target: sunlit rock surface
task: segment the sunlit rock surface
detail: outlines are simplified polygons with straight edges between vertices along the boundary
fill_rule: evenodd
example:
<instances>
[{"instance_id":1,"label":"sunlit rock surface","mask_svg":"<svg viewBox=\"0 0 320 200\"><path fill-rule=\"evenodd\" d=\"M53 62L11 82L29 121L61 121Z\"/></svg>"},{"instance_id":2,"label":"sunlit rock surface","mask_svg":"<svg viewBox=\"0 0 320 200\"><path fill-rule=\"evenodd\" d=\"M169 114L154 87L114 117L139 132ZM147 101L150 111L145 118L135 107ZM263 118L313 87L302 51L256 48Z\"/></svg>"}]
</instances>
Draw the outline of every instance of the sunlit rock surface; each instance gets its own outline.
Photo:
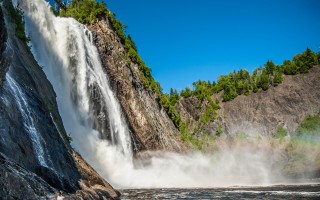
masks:
<instances>
[{"instance_id":1,"label":"sunlit rock surface","mask_svg":"<svg viewBox=\"0 0 320 200\"><path fill-rule=\"evenodd\" d=\"M118 198L120 194L116 191L91 168L80 156L74 153L68 142L59 113L58 113L56 101L56 95L50 83L47 79L41 68L34 59L29 48L25 43L15 36L15 28L14 22L8 13L8 9L10 5L10 0L5 0L0 2L0 75L0 197L6 199L32 199L47 198L51 197L60 190L64 191L66 197L73 199L79 199L83 198L88 199ZM91 174L90 178L87 174Z\"/></svg>"}]
</instances>

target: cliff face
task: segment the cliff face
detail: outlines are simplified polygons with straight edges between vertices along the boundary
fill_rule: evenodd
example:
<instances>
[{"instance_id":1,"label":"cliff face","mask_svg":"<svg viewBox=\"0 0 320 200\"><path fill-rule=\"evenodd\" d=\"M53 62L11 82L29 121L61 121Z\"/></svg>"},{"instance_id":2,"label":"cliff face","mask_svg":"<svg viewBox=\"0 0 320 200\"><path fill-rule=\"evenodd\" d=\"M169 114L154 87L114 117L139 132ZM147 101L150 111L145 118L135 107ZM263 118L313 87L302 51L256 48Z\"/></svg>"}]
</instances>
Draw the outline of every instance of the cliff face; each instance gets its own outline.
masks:
<instances>
[{"instance_id":1,"label":"cliff face","mask_svg":"<svg viewBox=\"0 0 320 200\"><path fill-rule=\"evenodd\" d=\"M306 74L291 76L285 76L283 83L276 87L271 87L266 91L262 91L248 95L249 96L242 95L229 102L220 102L221 109L218 112L218 116L216 120L205 126L203 130L208 133L215 133L218 126L221 125L224 132L231 135L243 132L249 135L258 136L256 135L271 136L276 132L278 127L285 128L290 135L295 132L301 122L309 115L314 115L318 113L320 109L320 66L315 66ZM196 108L197 102L192 98L182 98L176 107L184 120L197 121L203 112L200 109ZM220 98L219 94L212 96L213 100ZM205 102L202 106L202 109L205 105Z\"/></svg>"},{"instance_id":2,"label":"cliff face","mask_svg":"<svg viewBox=\"0 0 320 200\"><path fill-rule=\"evenodd\" d=\"M3 56L3 53L5 49L5 43L7 36L6 37L7 32L5 26L3 15L3 13L1 9L0 10L0 65L2 69L1 71L0 69L0 87L2 84L3 80L6 70L8 70L4 67L7 66L5 63L7 59L5 58L7 57Z\"/></svg>"},{"instance_id":3,"label":"cliff face","mask_svg":"<svg viewBox=\"0 0 320 200\"><path fill-rule=\"evenodd\" d=\"M225 115L223 118L226 130L231 133L236 133L240 131L244 131L248 133L268 134L272 134L276 132L277 127L283 127L291 134L296 130L301 122L309 115L316 115L320 110L320 66L316 66L311 69L309 73L295 76L286 76L284 83L274 88L251 95L249 97L241 96L233 101L222 104L221 116Z\"/></svg>"},{"instance_id":4,"label":"cliff face","mask_svg":"<svg viewBox=\"0 0 320 200\"><path fill-rule=\"evenodd\" d=\"M104 67L109 77L112 88L116 95L120 103L123 112L126 118L133 136L135 150L137 151L146 149L149 150L161 149L172 150L181 150L183 146L179 139L179 132L157 100L154 92L145 89L139 75L139 70L137 65L129 61L124 48L117 35L112 28L108 20L103 18L93 25L89 25L89 29L93 32L93 40L97 47Z\"/></svg>"},{"instance_id":5,"label":"cliff face","mask_svg":"<svg viewBox=\"0 0 320 200\"><path fill-rule=\"evenodd\" d=\"M120 195L104 180L80 157L73 153L67 139L57 107L55 93L50 83L47 79L41 68L34 59L28 47L25 42L16 37L16 30L15 22L9 13L11 2L7 0L0 2L0 123L0 194L1 198L10 199L37 199L41 197L46 198L60 190L70 193L74 193L78 190L77 194L69 195L71 199L80 199L84 197L88 199L116 198ZM89 172L91 177L88 176Z\"/></svg>"}]
</instances>

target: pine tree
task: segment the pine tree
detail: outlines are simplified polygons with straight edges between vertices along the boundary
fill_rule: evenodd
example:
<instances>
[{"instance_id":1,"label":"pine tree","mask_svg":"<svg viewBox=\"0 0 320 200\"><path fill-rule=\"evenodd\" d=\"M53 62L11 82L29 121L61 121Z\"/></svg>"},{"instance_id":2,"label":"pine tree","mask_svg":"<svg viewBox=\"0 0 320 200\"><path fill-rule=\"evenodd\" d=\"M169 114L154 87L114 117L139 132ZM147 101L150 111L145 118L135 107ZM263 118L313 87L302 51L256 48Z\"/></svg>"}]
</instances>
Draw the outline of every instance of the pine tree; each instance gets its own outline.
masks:
<instances>
[{"instance_id":1,"label":"pine tree","mask_svg":"<svg viewBox=\"0 0 320 200\"><path fill-rule=\"evenodd\" d=\"M276 71L274 76L273 83L273 84L275 87L282 83L283 81L282 73L278 71Z\"/></svg>"}]
</instances>

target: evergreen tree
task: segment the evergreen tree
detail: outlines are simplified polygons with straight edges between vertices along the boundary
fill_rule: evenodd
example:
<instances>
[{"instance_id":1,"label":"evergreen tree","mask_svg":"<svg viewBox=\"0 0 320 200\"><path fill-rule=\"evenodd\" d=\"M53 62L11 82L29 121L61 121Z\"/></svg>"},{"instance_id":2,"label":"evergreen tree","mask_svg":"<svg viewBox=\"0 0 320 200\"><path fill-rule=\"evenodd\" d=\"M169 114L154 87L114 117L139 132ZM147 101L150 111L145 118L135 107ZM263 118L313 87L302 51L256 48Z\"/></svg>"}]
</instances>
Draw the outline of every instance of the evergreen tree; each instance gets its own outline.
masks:
<instances>
[{"instance_id":1,"label":"evergreen tree","mask_svg":"<svg viewBox=\"0 0 320 200\"><path fill-rule=\"evenodd\" d=\"M320 64L320 51L315 55L317 56L318 64Z\"/></svg>"},{"instance_id":2,"label":"evergreen tree","mask_svg":"<svg viewBox=\"0 0 320 200\"><path fill-rule=\"evenodd\" d=\"M298 73L298 69L297 65L293 62L292 62L289 60L285 60L282 66L283 68L284 74L289 75L294 75Z\"/></svg>"},{"instance_id":3,"label":"evergreen tree","mask_svg":"<svg viewBox=\"0 0 320 200\"><path fill-rule=\"evenodd\" d=\"M224 89L224 91L222 97L223 97L223 101L226 101L224 102L228 101L233 100L237 95L235 87L232 85L229 86Z\"/></svg>"},{"instance_id":4,"label":"evergreen tree","mask_svg":"<svg viewBox=\"0 0 320 200\"><path fill-rule=\"evenodd\" d=\"M190 87L187 86L185 90L181 90L180 95L181 96L185 97L186 98L192 96L192 92L190 88Z\"/></svg>"},{"instance_id":5,"label":"evergreen tree","mask_svg":"<svg viewBox=\"0 0 320 200\"><path fill-rule=\"evenodd\" d=\"M278 71L276 71L274 76L273 83L274 86L277 86L283 82L283 80L282 73Z\"/></svg>"},{"instance_id":6,"label":"evergreen tree","mask_svg":"<svg viewBox=\"0 0 320 200\"><path fill-rule=\"evenodd\" d=\"M248 82L247 80L244 85L244 93L246 96L250 94L250 89L251 91L250 86Z\"/></svg>"},{"instance_id":7,"label":"evergreen tree","mask_svg":"<svg viewBox=\"0 0 320 200\"><path fill-rule=\"evenodd\" d=\"M259 76L257 84L257 87L263 89L264 91L268 89L269 87L269 75L268 75L266 70L263 70L262 74Z\"/></svg>"},{"instance_id":8,"label":"evergreen tree","mask_svg":"<svg viewBox=\"0 0 320 200\"><path fill-rule=\"evenodd\" d=\"M274 72L276 68L276 66L273 62L272 60L268 60L266 64L264 64L266 72L268 73L266 74L270 74L273 75Z\"/></svg>"}]
</instances>

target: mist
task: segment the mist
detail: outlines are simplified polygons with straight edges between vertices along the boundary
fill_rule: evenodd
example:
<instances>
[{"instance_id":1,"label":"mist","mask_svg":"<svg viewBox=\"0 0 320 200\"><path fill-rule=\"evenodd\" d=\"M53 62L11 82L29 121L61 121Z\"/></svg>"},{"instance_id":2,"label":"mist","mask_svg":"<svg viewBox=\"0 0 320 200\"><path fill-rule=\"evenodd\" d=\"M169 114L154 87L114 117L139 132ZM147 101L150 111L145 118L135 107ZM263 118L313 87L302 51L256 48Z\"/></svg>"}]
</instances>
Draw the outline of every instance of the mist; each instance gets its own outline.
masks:
<instances>
[{"instance_id":1,"label":"mist","mask_svg":"<svg viewBox=\"0 0 320 200\"><path fill-rule=\"evenodd\" d=\"M288 150L291 144L289 137L283 141L265 138L261 140L235 140L231 142L222 139L215 141L214 148L204 153L198 151L177 153L163 151L132 153L131 137L118 102L110 88L108 79L102 68L98 52L92 42L90 30L73 19L56 17L50 12L49 5L42 0L27 0L21 1L17 0L25 13L26 27L33 53L36 59L43 68L57 95L58 107L67 133L71 133L73 140L72 146L107 180L117 188L162 188L173 187L177 188L204 187L216 187L266 185L284 183L294 183L287 172L297 170L305 170L304 166L308 165L313 171L313 166L317 166L319 154L319 145L307 146L301 144ZM95 103L92 99L93 94L99 101L101 110L94 110ZM297 160L296 164L290 160L296 154L301 157L300 152L302 152L303 161ZM100 123L97 116L102 116L106 119ZM292 162L292 168L286 170L286 166ZM108 127L103 126L108 120ZM109 140L104 139L106 136Z\"/></svg>"},{"instance_id":2,"label":"mist","mask_svg":"<svg viewBox=\"0 0 320 200\"><path fill-rule=\"evenodd\" d=\"M200 188L223 187L250 186L266 186L282 184L296 184L309 183L319 181L318 179L312 179L315 171L319 169L320 153L320 142L316 145L308 145L298 142L293 147L290 137L281 141L276 139L246 139L229 141L224 139L215 142L215 149L205 153L197 151L185 153L179 153L159 151L154 152L150 151L139 153L135 156L134 165L126 165L116 164L117 169L110 173L101 173L116 186L122 188ZM113 160L106 160L107 163ZM103 155L99 160L104 158Z\"/></svg>"}]
</instances>

